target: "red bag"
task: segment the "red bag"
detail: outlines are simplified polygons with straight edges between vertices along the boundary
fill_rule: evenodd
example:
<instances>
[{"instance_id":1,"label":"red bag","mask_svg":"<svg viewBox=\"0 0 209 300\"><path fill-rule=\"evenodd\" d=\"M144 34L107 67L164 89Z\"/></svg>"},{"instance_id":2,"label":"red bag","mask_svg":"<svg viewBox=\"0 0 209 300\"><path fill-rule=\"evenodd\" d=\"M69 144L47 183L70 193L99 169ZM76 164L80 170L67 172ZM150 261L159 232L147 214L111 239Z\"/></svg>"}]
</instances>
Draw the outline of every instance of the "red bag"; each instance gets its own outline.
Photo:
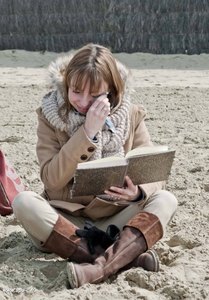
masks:
<instances>
[{"instance_id":1,"label":"red bag","mask_svg":"<svg viewBox=\"0 0 209 300\"><path fill-rule=\"evenodd\" d=\"M15 196L20 192L25 190L25 188L21 181L20 177L17 174L14 169L6 159L2 151L0 149L0 215L4 216L12 213L12 207L11 205L13 201Z\"/></svg>"}]
</instances>

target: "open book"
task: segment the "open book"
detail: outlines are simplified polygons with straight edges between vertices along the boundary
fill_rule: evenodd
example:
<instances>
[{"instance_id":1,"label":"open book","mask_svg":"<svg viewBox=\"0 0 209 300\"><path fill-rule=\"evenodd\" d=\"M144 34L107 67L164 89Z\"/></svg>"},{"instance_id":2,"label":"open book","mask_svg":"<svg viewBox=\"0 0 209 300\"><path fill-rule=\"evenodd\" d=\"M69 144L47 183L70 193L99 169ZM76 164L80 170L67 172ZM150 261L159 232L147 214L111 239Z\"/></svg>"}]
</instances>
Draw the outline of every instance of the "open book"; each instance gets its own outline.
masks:
<instances>
[{"instance_id":1,"label":"open book","mask_svg":"<svg viewBox=\"0 0 209 300\"><path fill-rule=\"evenodd\" d=\"M166 181L170 173L175 153L175 150L169 150L167 146L152 146L148 147L142 147L136 148L128 152L125 157L108 157L92 161L81 163L78 164L74 177L74 181L70 196L99 195L104 194L104 190L108 189L113 186L123 187L125 182L125 176L128 175L134 183L138 185L141 184L162 181Z\"/></svg>"}]
</instances>

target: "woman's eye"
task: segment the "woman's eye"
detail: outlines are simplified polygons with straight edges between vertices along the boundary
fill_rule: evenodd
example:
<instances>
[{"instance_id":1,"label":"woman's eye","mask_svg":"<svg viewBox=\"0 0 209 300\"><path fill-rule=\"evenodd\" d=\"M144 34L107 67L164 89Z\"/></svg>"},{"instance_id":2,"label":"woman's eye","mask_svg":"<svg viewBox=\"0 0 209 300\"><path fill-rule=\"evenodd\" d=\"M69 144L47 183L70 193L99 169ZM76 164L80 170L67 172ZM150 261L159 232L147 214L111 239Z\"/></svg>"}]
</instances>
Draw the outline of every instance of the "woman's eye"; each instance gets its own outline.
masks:
<instances>
[{"instance_id":1,"label":"woman's eye","mask_svg":"<svg viewBox=\"0 0 209 300\"><path fill-rule=\"evenodd\" d=\"M96 99L100 97L101 96L107 96L110 94L105 92L103 93L102 93L95 95L91 95L93 99Z\"/></svg>"},{"instance_id":2,"label":"woman's eye","mask_svg":"<svg viewBox=\"0 0 209 300\"><path fill-rule=\"evenodd\" d=\"M77 94L81 92L78 90L72 90L74 91L72 92Z\"/></svg>"}]
</instances>

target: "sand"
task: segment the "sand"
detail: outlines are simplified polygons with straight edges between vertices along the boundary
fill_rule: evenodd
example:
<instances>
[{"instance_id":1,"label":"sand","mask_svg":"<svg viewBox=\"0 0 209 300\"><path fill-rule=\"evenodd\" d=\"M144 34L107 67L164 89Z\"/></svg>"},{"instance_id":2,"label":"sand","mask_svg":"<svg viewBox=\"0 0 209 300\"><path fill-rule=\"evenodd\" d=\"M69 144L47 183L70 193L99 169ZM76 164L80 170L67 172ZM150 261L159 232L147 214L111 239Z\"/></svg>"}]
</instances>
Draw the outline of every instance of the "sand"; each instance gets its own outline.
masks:
<instances>
[{"instance_id":1,"label":"sand","mask_svg":"<svg viewBox=\"0 0 209 300\"><path fill-rule=\"evenodd\" d=\"M0 218L0 299L84 299L89 300L124 299L171 300L182 299L209 299L209 157L209 88L208 84L209 72L209 55L155 55L139 53L133 54L121 53L116 55L131 68L132 74L133 100L144 105L148 111L147 118L147 124L153 140L157 144L167 144L176 149L176 156L170 177L166 188L172 191L178 199L179 205L177 212L162 240L154 246L160 257L160 273L147 272L139 268L131 269L109 279L104 283L96 285L88 284L76 290L71 290L68 285L65 267L67 263L53 254L44 254L35 249L22 228L13 215ZM39 169L35 152L37 120L35 110L39 105L43 96L47 92L46 75L46 67L50 61L56 57L56 53L38 53L6 50L0 52L0 146L21 176L24 183L30 189L39 193L43 190L39 177Z\"/></svg>"}]
</instances>

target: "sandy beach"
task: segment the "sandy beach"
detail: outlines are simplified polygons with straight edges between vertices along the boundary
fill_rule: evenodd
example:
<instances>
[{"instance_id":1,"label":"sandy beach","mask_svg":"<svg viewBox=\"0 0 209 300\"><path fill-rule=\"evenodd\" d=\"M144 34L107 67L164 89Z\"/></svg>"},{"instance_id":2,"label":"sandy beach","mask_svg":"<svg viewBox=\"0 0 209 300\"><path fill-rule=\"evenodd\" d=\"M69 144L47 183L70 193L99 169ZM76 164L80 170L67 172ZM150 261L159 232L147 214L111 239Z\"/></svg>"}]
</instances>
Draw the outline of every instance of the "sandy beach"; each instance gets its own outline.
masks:
<instances>
[{"instance_id":1,"label":"sandy beach","mask_svg":"<svg viewBox=\"0 0 209 300\"><path fill-rule=\"evenodd\" d=\"M174 300L183 299L194 300L209 299L209 141L209 55L156 55L140 53L130 54L122 53L115 55L131 69L132 98L134 102L143 104L147 110L147 124L154 143L159 144L166 144L176 149L176 156L166 188L175 194L179 202L178 210L162 240L154 246L160 258L160 273L147 272L139 268L131 269L109 279L105 283L94 285L88 284L76 290L70 290L67 280L66 262L55 255L42 253L35 249L23 229L13 215L0 218L0 299L28 299L39 300L43 299L118 300L126 299L161 300ZM28 52L17 50L0 51L0 147L5 153L16 169L27 188L38 193L42 192L42 184L39 178L39 168L35 151L37 118L35 110L41 104L41 99L48 90L47 81L47 66L51 60L56 58L59 54L51 53Z\"/></svg>"}]
</instances>

